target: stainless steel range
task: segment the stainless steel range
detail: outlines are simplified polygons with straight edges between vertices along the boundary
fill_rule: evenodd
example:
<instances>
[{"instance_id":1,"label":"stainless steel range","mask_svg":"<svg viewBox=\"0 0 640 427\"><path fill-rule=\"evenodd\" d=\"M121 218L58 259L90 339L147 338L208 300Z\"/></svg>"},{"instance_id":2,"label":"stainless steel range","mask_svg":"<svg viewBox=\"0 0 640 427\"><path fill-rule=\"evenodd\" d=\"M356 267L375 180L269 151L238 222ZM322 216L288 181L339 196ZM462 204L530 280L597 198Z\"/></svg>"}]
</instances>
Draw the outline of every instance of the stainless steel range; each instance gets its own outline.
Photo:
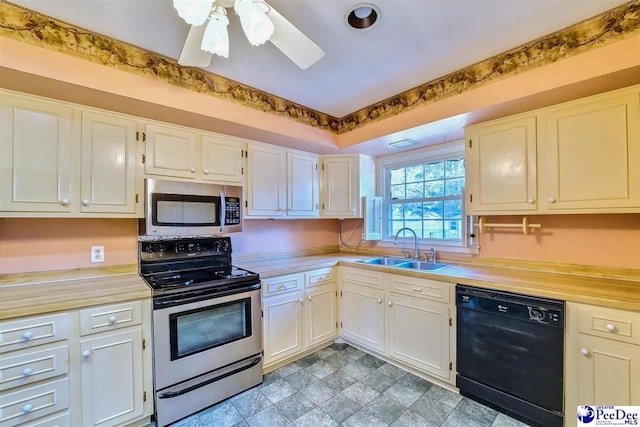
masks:
<instances>
[{"instance_id":1,"label":"stainless steel range","mask_svg":"<svg viewBox=\"0 0 640 427\"><path fill-rule=\"evenodd\" d=\"M258 274L232 266L230 237L164 238L140 238L139 247L140 274L151 288L153 296L153 314L156 421L159 427L167 425L262 382L261 286Z\"/></svg>"}]
</instances>

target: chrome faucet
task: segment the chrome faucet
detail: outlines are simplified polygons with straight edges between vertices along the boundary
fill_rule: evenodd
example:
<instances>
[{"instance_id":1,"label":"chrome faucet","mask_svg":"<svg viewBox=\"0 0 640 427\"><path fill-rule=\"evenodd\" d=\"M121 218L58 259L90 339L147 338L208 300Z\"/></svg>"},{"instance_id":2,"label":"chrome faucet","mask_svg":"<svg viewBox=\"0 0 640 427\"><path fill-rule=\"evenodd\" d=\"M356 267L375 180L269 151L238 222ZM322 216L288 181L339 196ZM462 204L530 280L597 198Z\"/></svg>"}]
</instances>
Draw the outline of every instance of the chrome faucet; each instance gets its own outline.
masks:
<instances>
[{"instance_id":1,"label":"chrome faucet","mask_svg":"<svg viewBox=\"0 0 640 427\"><path fill-rule=\"evenodd\" d=\"M407 230L414 234L414 254L413 258L417 260L419 259L418 245L417 242L417 235L413 229L407 227L403 227L405 228L402 228L396 233L395 238L395 244L397 244L398 236L400 233Z\"/></svg>"}]
</instances>

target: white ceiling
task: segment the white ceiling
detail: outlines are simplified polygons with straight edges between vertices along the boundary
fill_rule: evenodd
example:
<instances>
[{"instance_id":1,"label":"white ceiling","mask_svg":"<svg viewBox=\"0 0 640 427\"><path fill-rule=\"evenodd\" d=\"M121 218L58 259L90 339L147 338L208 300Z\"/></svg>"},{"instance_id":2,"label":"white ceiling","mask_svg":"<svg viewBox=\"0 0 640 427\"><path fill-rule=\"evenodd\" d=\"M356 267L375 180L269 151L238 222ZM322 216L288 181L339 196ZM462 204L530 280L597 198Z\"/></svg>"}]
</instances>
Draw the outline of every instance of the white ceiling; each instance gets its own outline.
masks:
<instances>
[{"instance_id":1,"label":"white ceiling","mask_svg":"<svg viewBox=\"0 0 640 427\"><path fill-rule=\"evenodd\" d=\"M229 78L336 117L340 117L436 78L603 12L624 3L626 0L367 0L381 9L381 20L374 28L359 31L346 27L344 17L360 0L267 0L271 5L325 50L326 56L306 70L301 70L270 43L257 47L249 45L234 14L229 12L230 54L228 60L215 56L208 71ZM177 59L189 29L173 9L172 0L9 0L14 3L104 35Z\"/></svg>"}]
</instances>

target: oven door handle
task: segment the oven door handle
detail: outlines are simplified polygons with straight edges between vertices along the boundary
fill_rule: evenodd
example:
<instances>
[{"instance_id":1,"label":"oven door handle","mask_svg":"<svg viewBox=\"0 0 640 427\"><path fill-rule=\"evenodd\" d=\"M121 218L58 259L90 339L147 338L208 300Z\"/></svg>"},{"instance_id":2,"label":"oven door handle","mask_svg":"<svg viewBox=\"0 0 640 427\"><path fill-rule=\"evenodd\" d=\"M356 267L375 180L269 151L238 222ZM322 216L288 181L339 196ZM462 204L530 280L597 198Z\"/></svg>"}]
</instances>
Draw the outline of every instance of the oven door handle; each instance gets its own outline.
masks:
<instances>
[{"instance_id":1,"label":"oven door handle","mask_svg":"<svg viewBox=\"0 0 640 427\"><path fill-rule=\"evenodd\" d=\"M248 364L238 368L215 377L209 379L197 384L179 390L163 392L157 395L158 399L165 399L177 397L185 394L215 382L236 374L243 371L251 368L261 362L263 356L259 355L252 359L249 364Z\"/></svg>"},{"instance_id":2,"label":"oven door handle","mask_svg":"<svg viewBox=\"0 0 640 427\"><path fill-rule=\"evenodd\" d=\"M220 193L221 206L220 219L220 233L224 232L225 228L226 218L226 199L225 194L223 190L221 190Z\"/></svg>"}]
</instances>

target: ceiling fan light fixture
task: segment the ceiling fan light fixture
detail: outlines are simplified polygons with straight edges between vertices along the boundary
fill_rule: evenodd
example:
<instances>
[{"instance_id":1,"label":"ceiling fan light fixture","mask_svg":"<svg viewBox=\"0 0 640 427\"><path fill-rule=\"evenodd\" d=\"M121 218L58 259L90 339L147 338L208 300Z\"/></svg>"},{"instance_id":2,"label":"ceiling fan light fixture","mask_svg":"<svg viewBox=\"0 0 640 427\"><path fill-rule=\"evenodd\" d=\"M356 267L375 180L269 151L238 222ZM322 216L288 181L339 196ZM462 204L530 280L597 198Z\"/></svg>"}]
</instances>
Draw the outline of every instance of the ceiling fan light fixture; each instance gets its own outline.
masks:
<instances>
[{"instance_id":1,"label":"ceiling fan light fixture","mask_svg":"<svg viewBox=\"0 0 640 427\"><path fill-rule=\"evenodd\" d=\"M271 19L267 16L268 6L262 2L255 2L252 0L236 0L234 7L235 12L239 17L244 32L251 45L258 46L264 44L274 33L275 27Z\"/></svg>"},{"instance_id":2,"label":"ceiling fan light fixture","mask_svg":"<svg viewBox=\"0 0 640 427\"><path fill-rule=\"evenodd\" d=\"M229 40L227 28L229 21L226 15L226 10L221 6L216 6L210 15L209 21L205 29L201 45L202 50L227 58L229 55Z\"/></svg>"},{"instance_id":3,"label":"ceiling fan light fixture","mask_svg":"<svg viewBox=\"0 0 640 427\"><path fill-rule=\"evenodd\" d=\"M211 12L215 0L173 0L173 5L181 18L187 23L191 25L198 26L203 25Z\"/></svg>"},{"instance_id":4,"label":"ceiling fan light fixture","mask_svg":"<svg viewBox=\"0 0 640 427\"><path fill-rule=\"evenodd\" d=\"M345 23L353 29L362 30L368 29L378 24L381 16L379 8L371 3L360 3L352 7L345 15Z\"/></svg>"}]
</instances>

